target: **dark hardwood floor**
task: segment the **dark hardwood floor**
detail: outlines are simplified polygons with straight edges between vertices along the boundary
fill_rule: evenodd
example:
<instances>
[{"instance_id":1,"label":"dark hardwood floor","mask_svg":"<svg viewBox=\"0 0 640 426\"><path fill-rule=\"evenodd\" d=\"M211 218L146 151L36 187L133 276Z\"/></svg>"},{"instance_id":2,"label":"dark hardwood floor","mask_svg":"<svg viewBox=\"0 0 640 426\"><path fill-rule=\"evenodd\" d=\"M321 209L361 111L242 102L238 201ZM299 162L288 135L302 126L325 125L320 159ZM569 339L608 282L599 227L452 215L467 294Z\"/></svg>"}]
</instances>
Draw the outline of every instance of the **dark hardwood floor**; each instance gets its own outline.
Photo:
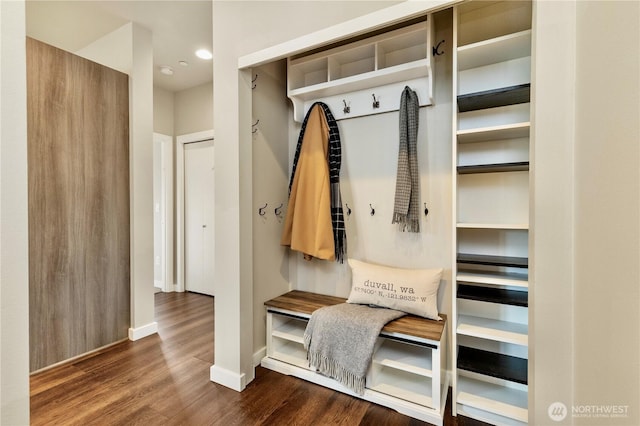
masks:
<instances>
[{"instance_id":1,"label":"dark hardwood floor","mask_svg":"<svg viewBox=\"0 0 640 426\"><path fill-rule=\"evenodd\" d=\"M157 293L156 298L156 318L159 328L158 334L133 342L127 341L70 363L31 376L31 425L38 425L281 425L427 425L422 422L400 414L392 410L373 404L291 377L258 367L255 379L241 394L209 381L209 370L213 362L213 298L189 293ZM462 417L453 418L450 413L450 402L448 402L445 426L474 426L484 424Z\"/></svg>"}]
</instances>

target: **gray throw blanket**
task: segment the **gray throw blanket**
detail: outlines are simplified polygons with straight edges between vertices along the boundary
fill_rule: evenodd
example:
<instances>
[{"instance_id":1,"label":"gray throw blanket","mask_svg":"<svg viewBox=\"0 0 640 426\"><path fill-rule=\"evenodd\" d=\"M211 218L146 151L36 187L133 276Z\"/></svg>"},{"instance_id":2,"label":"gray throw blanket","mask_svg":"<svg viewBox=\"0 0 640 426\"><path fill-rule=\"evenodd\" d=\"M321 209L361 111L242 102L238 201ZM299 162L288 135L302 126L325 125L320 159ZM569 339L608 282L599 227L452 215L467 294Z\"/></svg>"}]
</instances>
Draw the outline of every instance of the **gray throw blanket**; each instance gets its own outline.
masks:
<instances>
[{"instance_id":1,"label":"gray throw blanket","mask_svg":"<svg viewBox=\"0 0 640 426\"><path fill-rule=\"evenodd\" d=\"M307 351L310 364L317 368L319 372L336 380L360 395L364 394L366 374L373 355L374 346L381 329L390 321L406 315L404 312L383 308L376 308L363 305L345 303L336 305L324 307L313 312L304 334L304 346Z\"/></svg>"},{"instance_id":2,"label":"gray throw blanket","mask_svg":"<svg viewBox=\"0 0 640 426\"><path fill-rule=\"evenodd\" d=\"M417 94L406 85L402 93L399 114L399 149L394 207L392 223L398 223L402 231L415 232L420 232L419 191L419 177L417 153L417 137L419 117L419 106Z\"/></svg>"}]
</instances>

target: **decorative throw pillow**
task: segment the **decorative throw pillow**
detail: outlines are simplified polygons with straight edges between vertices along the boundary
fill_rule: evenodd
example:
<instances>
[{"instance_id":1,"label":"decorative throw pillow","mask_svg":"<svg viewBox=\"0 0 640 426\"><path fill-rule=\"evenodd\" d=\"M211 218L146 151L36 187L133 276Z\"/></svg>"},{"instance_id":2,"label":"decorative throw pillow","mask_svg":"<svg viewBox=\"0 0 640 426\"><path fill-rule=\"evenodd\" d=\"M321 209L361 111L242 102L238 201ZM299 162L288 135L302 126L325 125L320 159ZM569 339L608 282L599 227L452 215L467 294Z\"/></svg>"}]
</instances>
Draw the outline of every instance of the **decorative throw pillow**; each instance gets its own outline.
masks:
<instances>
[{"instance_id":1,"label":"decorative throw pillow","mask_svg":"<svg viewBox=\"0 0 640 426\"><path fill-rule=\"evenodd\" d=\"M352 271L352 288L347 303L366 304L379 306L397 310L435 320L442 320L438 315L437 304L437 295L443 268L431 269L402 269L368 263L349 258L348 262Z\"/></svg>"}]
</instances>

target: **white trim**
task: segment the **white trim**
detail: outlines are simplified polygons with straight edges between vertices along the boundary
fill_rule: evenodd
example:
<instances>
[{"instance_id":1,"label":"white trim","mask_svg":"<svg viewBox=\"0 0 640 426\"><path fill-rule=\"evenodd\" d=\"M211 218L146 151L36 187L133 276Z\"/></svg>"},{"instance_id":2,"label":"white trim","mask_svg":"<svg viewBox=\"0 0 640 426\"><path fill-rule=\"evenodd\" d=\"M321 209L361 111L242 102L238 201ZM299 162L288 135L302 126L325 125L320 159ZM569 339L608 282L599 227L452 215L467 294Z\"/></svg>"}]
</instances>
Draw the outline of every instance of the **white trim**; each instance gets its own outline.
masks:
<instances>
[{"instance_id":1,"label":"white trim","mask_svg":"<svg viewBox=\"0 0 640 426\"><path fill-rule=\"evenodd\" d=\"M181 292L185 292L184 273L184 179L184 145L186 144L214 139L214 130L208 130L199 132L177 136L176 139L176 240L176 269L176 282L174 286L174 291Z\"/></svg>"},{"instance_id":2,"label":"white trim","mask_svg":"<svg viewBox=\"0 0 640 426\"><path fill-rule=\"evenodd\" d=\"M229 370L219 367L213 364L210 369L210 380L214 382L239 392L243 391L246 386L246 379L244 373L240 374L235 373Z\"/></svg>"},{"instance_id":3,"label":"white trim","mask_svg":"<svg viewBox=\"0 0 640 426\"><path fill-rule=\"evenodd\" d=\"M238 68L242 69L254 67L277 60L289 57L296 54L311 50L315 48L362 34L422 15L426 13L443 9L463 0L407 0L405 2L376 11L321 30L296 38L274 46L238 58Z\"/></svg>"},{"instance_id":4,"label":"white trim","mask_svg":"<svg viewBox=\"0 0 640 426\"><path fill-rule=\"evenodd\" d=\"M449 377L445 375L440 391L442 392L440 403L437 407L429 407L388 395L384 393L367 388L362 395L356 394L351 390L332 378L323 375L311 370L283 362L269 357L265 357L260 364L264 367L282 374L294 376L307 381L313 383L377 404L390 408L400 413L429 423L438 426L442 426L449 384Z\"/></svg>"},{"instance_id":5,"label":"white trim","mask_svg":"<svg viewBox=\"0 0 640 426\"><path fill-rule=\"evenodd\" d=\"M254 368L259 366L261 363L262 359L266 357L267 355L267 347L265 346L256 351L253 355L253 364Z\"/></svg>"},{"instance_id":6,"label":"white trim","mask_svg":"<svg viewBox=\"0 0 640 426\"><path fill-rule=\"evenodd\" d=\"M171 292L175 291L175 286L173 282L173 253L174 249L173 234L174 223L173 206L173 137L171 136L153 132L154 143L158 141L161 145L161 199L160 203L161 209L161 219L164 223L161 239L161 260L162 270L161 279L154 285L159 288L164 292Z\"/></svg>"},{"instance_id":7,"label":"white trim","mask_svg":"<svg viewBox=\"0 0 640 426\"><path fill-rule=\"evenodd\" d=\"M136 341L148 336L158 333L158 325L155 321L141 327L135 328L129 328L128 333L129 340Z\"/></svg>"}]
</instances>

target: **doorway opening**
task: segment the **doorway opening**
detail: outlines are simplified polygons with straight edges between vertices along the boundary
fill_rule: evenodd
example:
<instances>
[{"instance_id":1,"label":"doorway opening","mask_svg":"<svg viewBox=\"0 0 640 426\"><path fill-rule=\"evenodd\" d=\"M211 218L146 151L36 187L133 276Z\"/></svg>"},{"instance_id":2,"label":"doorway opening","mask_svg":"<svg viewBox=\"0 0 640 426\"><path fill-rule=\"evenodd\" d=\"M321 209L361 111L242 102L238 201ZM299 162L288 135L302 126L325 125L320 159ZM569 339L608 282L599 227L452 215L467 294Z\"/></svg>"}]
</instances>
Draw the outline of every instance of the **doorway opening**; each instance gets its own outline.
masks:
<instances>
[{"instance_id":1,"label":"doorway opening","mask_svg":"<svg viewBox=\"0 0 640 426\"><path fill-rule=\"evenodd\" d=\"M176 277L176 291L188 291L215 296L214 271L214 175L214 143L213 130L185 135L178 136L176 142L176 232L177 236Z\"/></svg>"}]
</instances>

